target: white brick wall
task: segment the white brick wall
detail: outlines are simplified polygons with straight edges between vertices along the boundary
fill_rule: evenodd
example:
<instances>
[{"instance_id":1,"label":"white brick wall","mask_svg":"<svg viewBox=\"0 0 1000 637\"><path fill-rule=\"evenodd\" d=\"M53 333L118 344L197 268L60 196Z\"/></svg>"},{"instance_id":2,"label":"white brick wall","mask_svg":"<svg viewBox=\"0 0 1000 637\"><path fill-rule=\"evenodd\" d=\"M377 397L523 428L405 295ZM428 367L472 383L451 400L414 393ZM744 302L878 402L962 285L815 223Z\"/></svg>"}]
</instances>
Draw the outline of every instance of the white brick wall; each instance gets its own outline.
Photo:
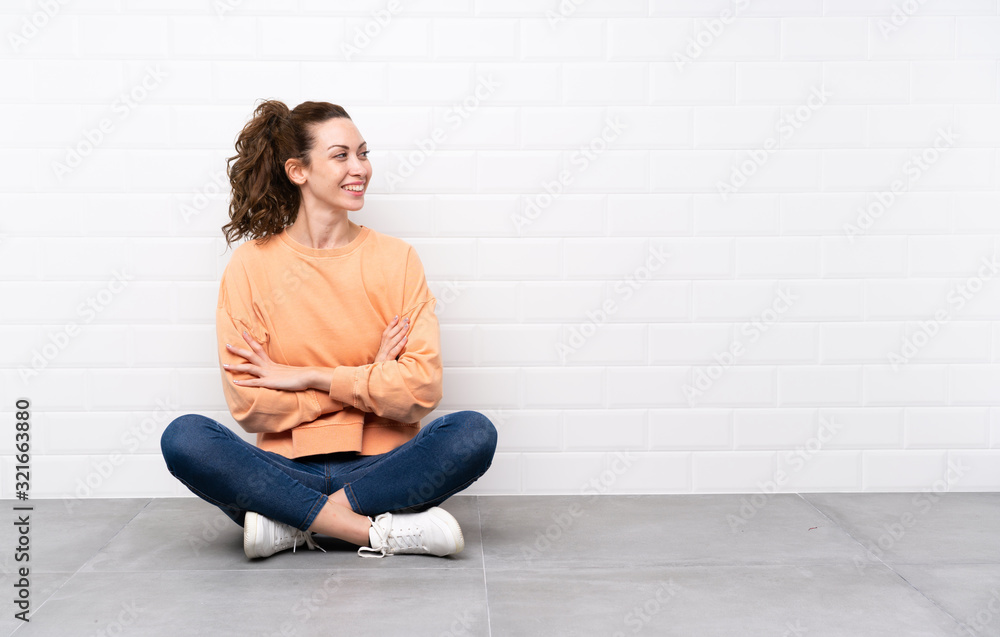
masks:
<instances>
[{"instance_id":1,"label":"white brick wall","mask_svg":"<svg viewBox=\"0 0 1000 637\"><path fill-rule=\"evenodd\" d=\"M1000 258L1000 5L997 0L771 0L572 0L410 0L381 27L389 2L243 1L21 0L0 6L0 115L5 123L0 141L0 341L0 413L10 422L18 396L33 401L33 497L191 495L164 468L157 441L166 423L182 413L204 413L238 430L222 399L214 342L214 304L227 253L219 229L227 220L226 158L256 99L328 100L346 107L371 145L374 182L366 206L353 220L414 244L426 267L442 324L445 397L433 418L462 408L483 411L501 430L496 462L469 493L686 493L787 491L996 490L1000 487L1000 280L987 264ZM13 498L14 440L10 426L0 438L0 497ZM385 179L437 132L442 140L394 190ZM82 155L65 175L56 172L75 147Z\"/></svg>"}]
</instances>

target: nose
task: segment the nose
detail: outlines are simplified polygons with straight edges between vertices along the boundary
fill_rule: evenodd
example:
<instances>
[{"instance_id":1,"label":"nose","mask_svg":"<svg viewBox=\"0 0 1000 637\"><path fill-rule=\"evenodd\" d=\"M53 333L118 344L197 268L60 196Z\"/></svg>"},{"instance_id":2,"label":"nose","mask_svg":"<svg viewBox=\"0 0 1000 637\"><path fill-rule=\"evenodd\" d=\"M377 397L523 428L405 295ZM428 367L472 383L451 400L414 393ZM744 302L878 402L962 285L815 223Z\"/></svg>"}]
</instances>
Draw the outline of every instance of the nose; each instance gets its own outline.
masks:
<instances>
[{"instance_id":1,"label":"nose","mask_svg":"<svg viewBox=\"0 0 1000 637\"><path fill-rule=\"evenodd\" d=\"M363 179L366 177L366 170L361 160L355 154L352 158L349 164L349 173L353 176Z\"/></svg>"}]
</instances>

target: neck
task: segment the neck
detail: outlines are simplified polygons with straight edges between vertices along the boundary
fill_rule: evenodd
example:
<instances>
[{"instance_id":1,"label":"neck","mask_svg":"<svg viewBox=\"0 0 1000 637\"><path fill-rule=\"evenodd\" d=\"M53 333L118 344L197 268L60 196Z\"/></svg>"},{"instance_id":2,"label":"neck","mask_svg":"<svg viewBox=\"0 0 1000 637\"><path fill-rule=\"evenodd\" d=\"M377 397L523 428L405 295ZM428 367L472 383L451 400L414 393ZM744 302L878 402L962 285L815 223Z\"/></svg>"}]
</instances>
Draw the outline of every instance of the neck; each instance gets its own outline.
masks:
<instances>
[{"instance_id":1,"label":"neck","mask_svg":"<svg viewBox=\"0 0 1000 637\"><path fill-rule=\"evenodd\" d=\"M360 227L349 220L346 210L331 211L321 214L310 214L303 205L294 221L287 229L290 237L304 246L317 249L331 249L346 246L360 233Z\"/></svg>"}]
</instances>

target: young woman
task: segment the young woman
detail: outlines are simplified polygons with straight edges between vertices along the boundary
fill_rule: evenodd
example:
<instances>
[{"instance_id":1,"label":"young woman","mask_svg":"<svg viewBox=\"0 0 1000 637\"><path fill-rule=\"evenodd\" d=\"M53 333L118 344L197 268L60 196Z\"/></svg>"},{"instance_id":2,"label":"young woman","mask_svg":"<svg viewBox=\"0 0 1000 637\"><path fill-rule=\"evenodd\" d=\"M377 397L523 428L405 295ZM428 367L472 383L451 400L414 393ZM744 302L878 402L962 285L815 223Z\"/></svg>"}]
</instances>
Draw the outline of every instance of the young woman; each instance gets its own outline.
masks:
<instances>
[{"instance_id":1,"label":"young woman","mask_svg":"<svg viewBox=\"0 0 1000 637\"><path fill-rule=\"evenodd\" d=\"M169 471L196 495L215 505L244 528L244 549L248 558L264 557L303 544L316 549L313 532L355 543L362 557L415 552L441 556L461 552L465 542L456 519L437 505L474 482L491 466L497 432L488 418L476 411L453 412L420 427L420 420L436 408L443 396L439 325L420 259L408 243L349 221L348 212L361 210L372 173L366 143L343 107L325 102L305 102L290 110L280 101L263 101L236 140L236 155L226 163L232 187L229 223L222 227L229 245L241 238L250 238L235 249L222 276L216 314L219 358L225 398L235 420L248 432L257 434L255 447L215 420L196 414L181 415L165 429L160 445Z\"/></svg>"}]
</instances>

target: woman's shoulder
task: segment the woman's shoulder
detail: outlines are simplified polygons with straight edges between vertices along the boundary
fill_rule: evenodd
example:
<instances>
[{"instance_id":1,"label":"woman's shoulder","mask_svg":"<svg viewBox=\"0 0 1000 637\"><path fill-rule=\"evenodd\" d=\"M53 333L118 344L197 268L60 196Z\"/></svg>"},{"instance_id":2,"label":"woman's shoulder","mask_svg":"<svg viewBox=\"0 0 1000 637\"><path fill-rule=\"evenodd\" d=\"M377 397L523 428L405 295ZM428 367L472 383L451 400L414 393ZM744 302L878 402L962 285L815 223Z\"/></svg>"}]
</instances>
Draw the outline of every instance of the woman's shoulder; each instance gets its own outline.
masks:
<instances>
[{"instance_id":1,"label":"woman's shoulder","mask_svg":"<svg viewBox=\"0 0 1000 637\"><path fill-rule=\"evenodd\" d=\"M268 254L273 252L279 237L272 235L262 242L257 239L247 239L232 249L223 271L223 279L233 281L254 278L252 274L261 268L267 269Z\"/></svg>"},{"instance_id":2,"label":"woman's shoulder","mask_svg":"<svg viewBox=\"0 0 1000 637\"><path fill-rule=\"evenodd\" d=\"M372 252L378 254L379 258L384 260L388 263L405 263L410 255L416 252L415 248L407 241L401 238L383 233L372 228L367 227L370 234L366 243Z\"/></svg>"},{"instance_id":3,"label":"woman's shoulder","mask_svg":"<svg viewBox=\"0 0 1000 637\"><path fill-rule=\"evenodd\" d=\"M260 257L274 251L281 242L281 238L278 234L271 234L264 237L252 239L247 239L234 248L232 252L231 259L237 259L245 262L252 259Z\"/></svg>"},{"instance_id":4,"label":"woman's shoulder","mask_svg":"<svg viewBox=\"0 0 1000 637\"><path fill-rule=\"evenodd\" d=\"M383 249L388 250L399 250L404 252L411 248L410 244L403 239L395 236L384 233L368 226L364 226L370 234L369 241Z\"/></svg>"}]
</instances>

